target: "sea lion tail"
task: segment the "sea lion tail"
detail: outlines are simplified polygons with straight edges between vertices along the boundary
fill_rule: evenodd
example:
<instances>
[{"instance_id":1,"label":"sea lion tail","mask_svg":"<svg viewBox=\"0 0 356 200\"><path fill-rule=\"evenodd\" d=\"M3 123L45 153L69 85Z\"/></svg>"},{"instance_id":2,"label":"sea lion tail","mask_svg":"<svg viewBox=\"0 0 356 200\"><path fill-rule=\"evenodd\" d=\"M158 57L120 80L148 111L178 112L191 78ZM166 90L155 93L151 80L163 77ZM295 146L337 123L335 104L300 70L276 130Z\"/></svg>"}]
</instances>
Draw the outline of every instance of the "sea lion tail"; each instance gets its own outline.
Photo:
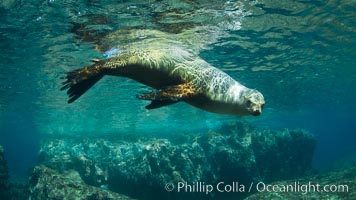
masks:
<instances>
[{"instance_id":1,"label":"sea lion tail","mask_svg":"<svg viewBox=\"0 0 356 200\"><path fill-rule=\"evenodd\" d=\"M67 80L65 80L62 84L63 84L62 88L59 90L64 90L68 89L67 93L69 97L68 103L72 103L82 95L104 76L103 70L102 66L99 65L99 62L96 62L96 63L90 66L84 68L78 69L72 71L66 72L66 76L62 78Z\"/></svg>"}]
</instances>

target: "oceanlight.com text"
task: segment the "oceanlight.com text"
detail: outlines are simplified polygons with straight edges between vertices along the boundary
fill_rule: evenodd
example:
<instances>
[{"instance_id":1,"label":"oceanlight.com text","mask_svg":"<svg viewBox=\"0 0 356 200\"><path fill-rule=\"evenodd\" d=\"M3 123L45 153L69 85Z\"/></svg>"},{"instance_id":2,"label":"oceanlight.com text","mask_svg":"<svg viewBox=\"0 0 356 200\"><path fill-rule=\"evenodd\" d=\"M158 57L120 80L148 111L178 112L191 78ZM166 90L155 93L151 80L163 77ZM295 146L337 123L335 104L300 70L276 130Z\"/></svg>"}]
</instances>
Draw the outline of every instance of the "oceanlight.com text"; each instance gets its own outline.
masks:
<instances>
[{"instance_id":1,"label":"oceanlight.com text","mask_svg":"<svg viewBox=\"0 0 356 200\"><path fill-rule=\"evenodd\" d=\"M315 183L307 182L309 183L304 183L294 182L291 184L266 184L262 182L258 182L256 185L256 190L259 192L299 192L303 194L312 193L319 193L323 192L328 193L342 192L346 192L350 191L348 185L344 185L340 184L341 185L332 184L328 184L322 185Z\"/></svg>"}]
</instances>

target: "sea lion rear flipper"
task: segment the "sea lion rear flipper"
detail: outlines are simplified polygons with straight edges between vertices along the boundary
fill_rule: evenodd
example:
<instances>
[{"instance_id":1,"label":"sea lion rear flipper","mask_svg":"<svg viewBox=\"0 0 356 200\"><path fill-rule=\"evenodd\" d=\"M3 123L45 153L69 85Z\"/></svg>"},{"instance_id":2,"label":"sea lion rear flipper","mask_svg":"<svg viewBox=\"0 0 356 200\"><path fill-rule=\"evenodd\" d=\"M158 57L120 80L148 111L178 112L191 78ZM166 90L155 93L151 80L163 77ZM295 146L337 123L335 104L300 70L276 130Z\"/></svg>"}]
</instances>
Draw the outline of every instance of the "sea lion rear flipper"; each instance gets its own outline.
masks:
<instances>
[{"instance_id":1,"label":"sea lion rear flipper","mask_svg":"<svg viewBox=\"0 0 356 200\"><path fill-rule=\"evenodd\" d=\"M145 107L148 109L151 109L158 108L163 106L170 105L179 101L184 100L193 96L196 94L196 90L191 82L187 83L185 83L177 85L169 86L163 89L140 95L137 95L137 98L145 100L152 100L152 103Z\"/></svg>"}]
</instances>

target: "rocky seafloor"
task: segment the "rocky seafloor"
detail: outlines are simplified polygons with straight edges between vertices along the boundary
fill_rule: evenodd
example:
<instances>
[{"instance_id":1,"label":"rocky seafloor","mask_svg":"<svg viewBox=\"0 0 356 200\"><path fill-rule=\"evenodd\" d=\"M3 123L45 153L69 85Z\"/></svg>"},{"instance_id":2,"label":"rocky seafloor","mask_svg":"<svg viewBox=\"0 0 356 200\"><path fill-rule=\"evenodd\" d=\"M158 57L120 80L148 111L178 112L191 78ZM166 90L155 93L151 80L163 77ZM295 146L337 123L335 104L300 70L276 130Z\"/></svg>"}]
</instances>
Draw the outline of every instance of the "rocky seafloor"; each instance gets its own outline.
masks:
<instances>
[{"instance_id":1,"label":"rocky seafloor","mask_svg":"<svg viewBox=\"0 0 356 200\"><path fill-rule=\"evenodd\" d=\"M247 191L250 184L259 182L270 183L278 183L278 181L297 179L309 174L312 170L311 163L316 142L313 136L304 130L291 130L273 131L265 129L256 129L245 123L236 123L222 126L219 130L198 134L173 134L169 137L159 137L159 139L152 137L104 138L62 138L44 140L39 155L39 162L30 175L27 192L31 199L176 199L242 199L252 194L249 199L275 199L270 193L259 193L255 190ZM225 185L235 184L236 192L219 192L216 188L211 191L207 192L207 185L215 186L223 181ZM0 169L0 183L3 189L9 186L6 167L4 171L1 164ZM337 175L330 176L326 175L314 177L313 181L321 179L326 182L336 179ZM298 199L304 198L301 193L296 192L285 198ZM348 174L354 175L356 170L353 168ZM3 191L0 195L9 195L5 199L12 195ZM341 194L343 195L355 195L351 192ZM339 177L347 176L340 171ZM353 186L354 188L356 179L352 179ZM186 186L178 189L182 184ZM0 165L3 159L0 156Z\"/></svg>"},{"instance_id":2,"label":"rocky seafloor","mask_svg":"<svg viewBox=\"0 0 356 200\"><path fill-rule=\"evenodd\" d=\"M256 193L246 198L245 200L296 200L303 199L322 200L326 199L331 200L356 200L356 165L352 165L354 166L349 167L335 171L317 175L310 176L306 176L301 178L291 180L287 180L270 183L271 186L276 186L276 192L272 191L273 192L262 192ZM284 186L291 186L288 191L287 188L283 189Z\"/></svg>"}]
</instances>

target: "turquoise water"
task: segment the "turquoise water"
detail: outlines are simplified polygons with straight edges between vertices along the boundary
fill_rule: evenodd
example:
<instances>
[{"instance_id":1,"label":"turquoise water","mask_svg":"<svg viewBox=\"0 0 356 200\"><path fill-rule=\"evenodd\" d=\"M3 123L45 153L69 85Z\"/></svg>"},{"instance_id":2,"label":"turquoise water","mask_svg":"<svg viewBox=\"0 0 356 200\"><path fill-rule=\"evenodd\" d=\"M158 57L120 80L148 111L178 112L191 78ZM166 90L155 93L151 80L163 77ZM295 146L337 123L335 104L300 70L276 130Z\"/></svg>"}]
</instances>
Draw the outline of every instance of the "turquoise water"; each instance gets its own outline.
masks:
<instances>
[{"instance_id":1,"label":"turquoise water","mask_svg":"<svg viewBox=\"0 0 356 200\"><path fill-rule=\"evenodd\" d=\"M337 1L229 1L99 1L61 1L57 0L41 1L26 1L2 0L0 6L0 142L4 147L12 178L19 179L24 177L28 168L35 165L41 138L56 137L78 137L90 135L99 138L107 135L114 136L122 134L157 134L165 137L172 132L202 132L228 122L239 121L249 121L254 126L272 129L295 128L304 128L317 136L317 147L314 159L314 167L318 169L327 169L340 162L348 162L355 159L356 153L354 145L356 129L356 73L355 2L351 0ZM202 46L192 43L191 48L198 51L200 56L214 66L224 71L243 84L251 88L256 88L265 95L266 104L263 114L258 117L237 117L214 114L203 111L184 103L180 103L159 109L147 111L144 107L147 102L136 99L136 95L150 89L130 79L114 77L106 77L97 84L75 103L68 105L66 93L60 90L63 72L90 65L90 58L104 58L103 53L95 51L95 39L110 31L134 28L159 30L174 34L193 27L202 27L210 32Z\"/></svg>"}]
</instances>

